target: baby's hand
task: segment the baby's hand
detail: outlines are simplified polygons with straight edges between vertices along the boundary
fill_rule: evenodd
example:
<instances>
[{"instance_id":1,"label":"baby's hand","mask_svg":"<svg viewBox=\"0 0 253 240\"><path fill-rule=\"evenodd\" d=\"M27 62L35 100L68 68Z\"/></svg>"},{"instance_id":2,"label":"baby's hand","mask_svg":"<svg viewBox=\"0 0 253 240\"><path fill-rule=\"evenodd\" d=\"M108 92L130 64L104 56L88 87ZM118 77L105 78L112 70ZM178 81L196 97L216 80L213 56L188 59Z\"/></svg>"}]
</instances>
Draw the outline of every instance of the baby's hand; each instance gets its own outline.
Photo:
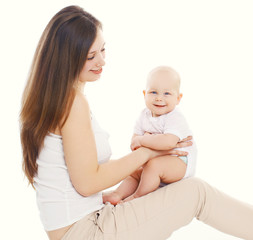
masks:
<instances>
[{"instance_id":1,"label":"baby's hand","mask_svg":"<svg viewBox=\"0 0 253 240\"><path fill-rule=\"evenodd\" d=\"M141 144L140 141L142 137L143 136L136 136L132 139L131 146L130 147L132 151L133 151L139 148L140 146L141 148Z\"/></svg>"}]
</instances>

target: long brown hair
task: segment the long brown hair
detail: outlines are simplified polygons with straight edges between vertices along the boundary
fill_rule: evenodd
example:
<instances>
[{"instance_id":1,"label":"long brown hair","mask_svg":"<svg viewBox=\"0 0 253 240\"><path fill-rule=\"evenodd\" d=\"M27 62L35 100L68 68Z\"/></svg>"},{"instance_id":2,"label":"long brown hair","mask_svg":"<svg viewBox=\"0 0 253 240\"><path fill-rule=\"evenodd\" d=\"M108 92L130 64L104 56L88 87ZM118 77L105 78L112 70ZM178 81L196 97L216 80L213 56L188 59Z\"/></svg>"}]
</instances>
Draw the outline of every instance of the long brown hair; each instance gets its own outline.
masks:
<instances>
[{"instance_id":1,"label":"long brown hair","mask_svg":"<svg viewBox=\"0 0 253 240\"><path fill-rule=\"evenodd\" d=\"M89 50L96 37L98 27L102 28L101 23L93 16L77 6L69 6L58 12L51 20L46 27L38 44L34 57L26 86L23 93L20 117L21 136L21 140L23 155L23 170L29 182L33 185L33 179L37 171L37 167L36 160L43 144L44 139L49 130L53 131L58 127L62 127L67 118L71 108L75 94L74 86L83 67Z\"/></svg>"}]
</instances>

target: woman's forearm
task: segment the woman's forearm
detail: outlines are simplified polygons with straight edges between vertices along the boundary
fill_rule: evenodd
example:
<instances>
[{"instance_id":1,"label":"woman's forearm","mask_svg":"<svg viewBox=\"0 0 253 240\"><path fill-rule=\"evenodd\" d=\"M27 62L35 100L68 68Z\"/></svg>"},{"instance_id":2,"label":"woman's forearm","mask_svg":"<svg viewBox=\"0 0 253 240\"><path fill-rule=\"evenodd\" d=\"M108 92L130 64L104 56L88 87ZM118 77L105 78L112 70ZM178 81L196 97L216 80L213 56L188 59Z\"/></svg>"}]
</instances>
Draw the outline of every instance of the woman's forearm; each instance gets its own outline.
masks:
<instances>
[{"instance_id":1,"label":"woman's forearm","mask_svg":"<svg viewBox=\"0 0 253 240\"><path fill-rule=\"evenodd\" d=\"M116 160L111 160L103 164L98 165L96 172L92 173L88 176L84 176L83 183L81 186L79 186L78 192L84 196L88 196L105 189L113 186L118 183L131 174L150 159L156 156L155 152L149 149L145 148L140 148L134 151L123 157Z\"/></svg>"}]
</instances>

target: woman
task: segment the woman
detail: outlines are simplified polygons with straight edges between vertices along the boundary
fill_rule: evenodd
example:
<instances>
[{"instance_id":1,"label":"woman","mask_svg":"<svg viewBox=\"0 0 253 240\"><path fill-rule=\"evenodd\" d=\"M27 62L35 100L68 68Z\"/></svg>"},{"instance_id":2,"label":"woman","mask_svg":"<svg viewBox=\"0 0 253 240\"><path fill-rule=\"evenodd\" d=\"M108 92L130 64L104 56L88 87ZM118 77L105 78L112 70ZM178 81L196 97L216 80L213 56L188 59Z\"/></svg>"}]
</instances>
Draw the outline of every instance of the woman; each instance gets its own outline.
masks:
<instances>
[{"instance_id":1,"label":"woman","mask_svg":"<svg viewBox=\"0 0 253 240\"><path fill-rule=\"evenodd\" d=\"M41 38L36 51L27 85L24 91L20 118L21 124L21 138L23 153L23 167L28 180L36 188L38 206L43 224L50 240L87 239L166 239L177 229L189 223L194 217L226 233L246 239L253 239L252 223L253 219L253 207L231 198L218 191L201 180L193 178L180 181L160 189L141 198L114 206L110 204L103 204L101 191L118 183L151 159L168 154L186 155L186 153L170 149L166 151L157 151L142 147L127 155L117 160L109 161L111 153L106 134L99 126L91 113L83 92L86 82L93 82L100 78L104 64L105 52L101 23L94 17L77 6L70 6L57 13L48 24ZM190 146L189 138L174 145L174 148Z\"/></svg>"}]
</instances>

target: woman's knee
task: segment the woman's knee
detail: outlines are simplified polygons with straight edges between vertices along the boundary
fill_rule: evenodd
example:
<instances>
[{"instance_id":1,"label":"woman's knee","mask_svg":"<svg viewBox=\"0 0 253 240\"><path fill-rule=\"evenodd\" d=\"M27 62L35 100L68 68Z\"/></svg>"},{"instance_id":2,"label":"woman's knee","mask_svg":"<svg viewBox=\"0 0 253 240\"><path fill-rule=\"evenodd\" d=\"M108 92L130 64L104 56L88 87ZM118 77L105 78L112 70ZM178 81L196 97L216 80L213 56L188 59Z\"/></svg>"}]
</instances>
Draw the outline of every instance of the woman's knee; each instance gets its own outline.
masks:
<instances>
[{"instance_id":1,"label":"woman's knee","mask_svg":"<svg viewBox=\"0 0 253 240\"><path fill-rule=\"evenodd\" d=\"M192 189L196 189L199 193L206 192L207 184L206 182L199 178L195 177L191 177L181 180L185 182L185 184L190 185L189 187Z\"/></svg>"},{"instance_id":2,"label":"woman's knee","mask_svg":"<svg viewBox=\"0 0 253 240\"><path fill-rule=\"evenodd\" d=\"M188 177L190 178L186 178L185 181L188 182L190 182L188 183L194 185L199 186L201 186L206 183L201 179L196 177Z\"/></svg>"},{"instance_id":3,"label":"woman's knee","mask_svg":"<svg viewBox=\"0 0 253 240\"><path fill-rule=\"evenodd\" d=\"M203 180L196 177L191 177L183 180L187 186L188 189L189 187L192 191L192 195L193 194L197 195L195 196L196 204L196 212L195 217L198 219L203 218L206 214L205 215L206 209L205 211L206 207L210 201L210 200L212 197L212 193L214 189L208 184L204 181Z\"/></svg>"}]
</instances>

